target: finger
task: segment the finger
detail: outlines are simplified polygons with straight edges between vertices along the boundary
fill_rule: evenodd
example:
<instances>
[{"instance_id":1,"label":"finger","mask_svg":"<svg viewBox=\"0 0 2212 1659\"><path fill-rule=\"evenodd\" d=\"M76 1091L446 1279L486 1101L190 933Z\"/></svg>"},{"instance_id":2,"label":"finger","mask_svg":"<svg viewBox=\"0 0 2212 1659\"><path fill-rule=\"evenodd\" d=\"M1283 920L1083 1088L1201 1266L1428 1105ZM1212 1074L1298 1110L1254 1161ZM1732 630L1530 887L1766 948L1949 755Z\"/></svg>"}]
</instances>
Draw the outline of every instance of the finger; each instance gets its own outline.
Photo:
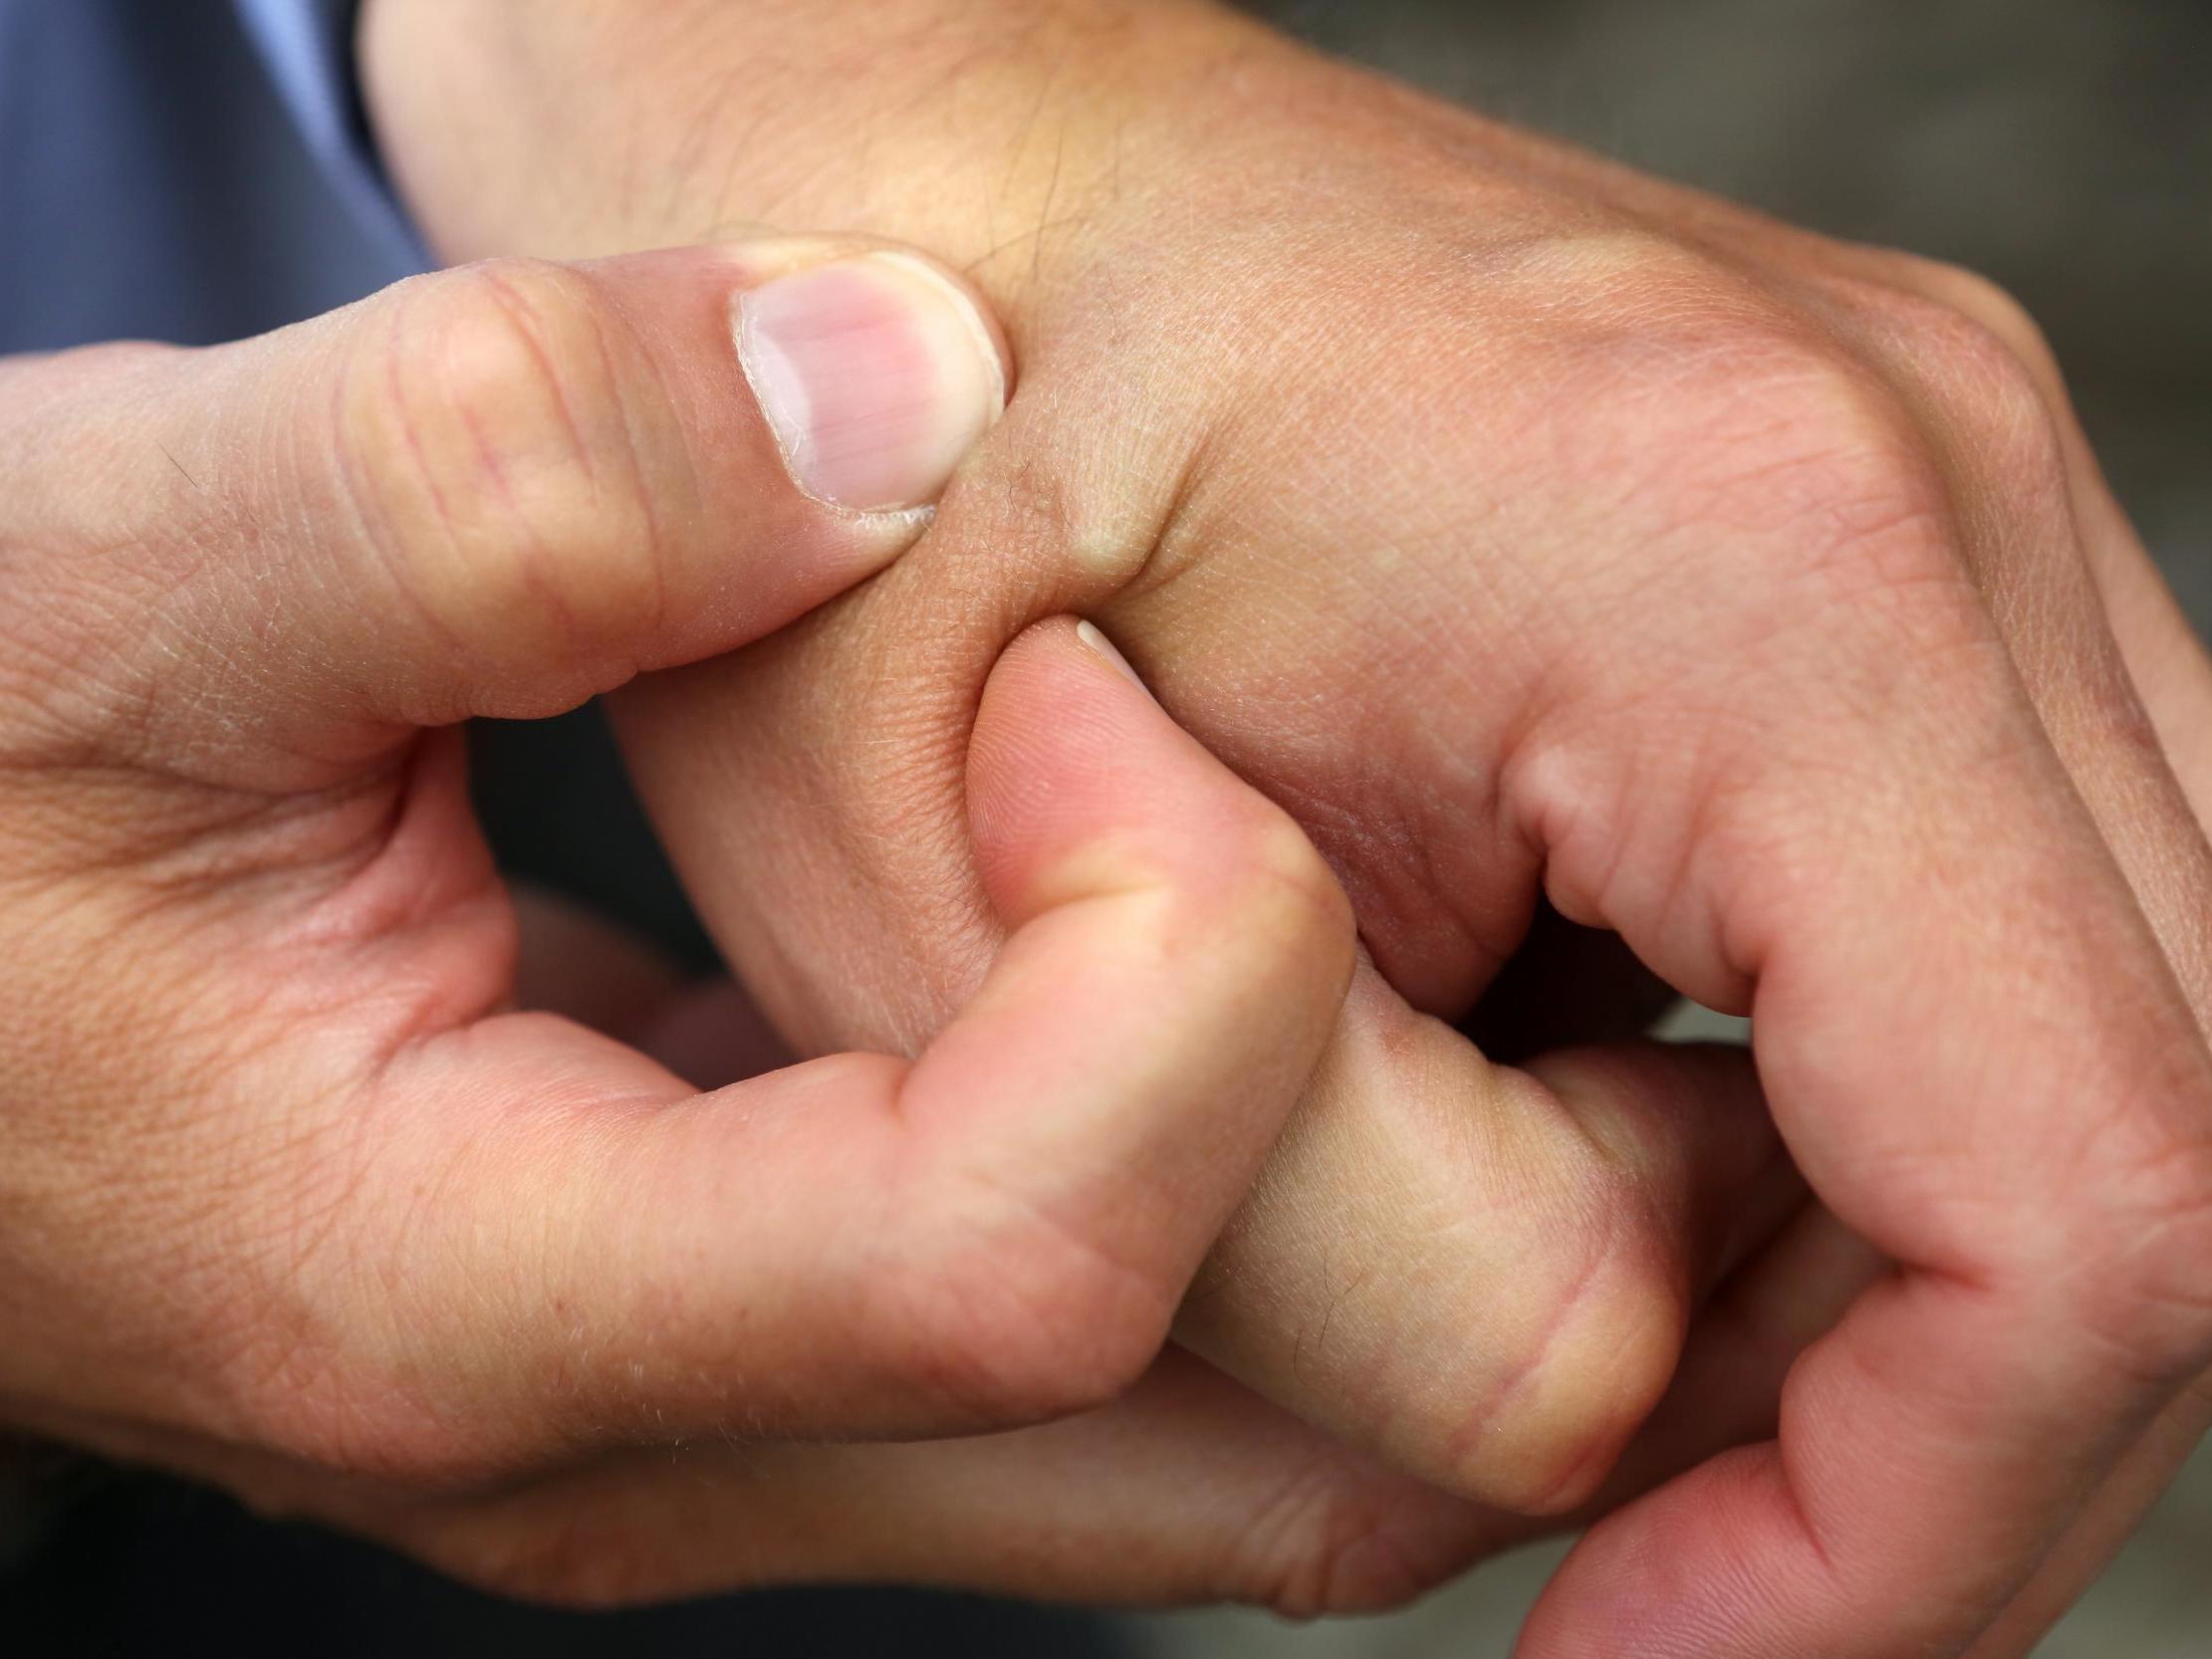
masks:
<instances>
[{"instance_id":1,"label":"finger","mask_svg":"<svg viewBox=\"0 0 2212 1659\"><path fill-rule=\"evenodd\" d=\"M2076 431L2069 439L2069 450L2080 455L2074 491L2091 566L2130 674L2144 702L2161 744L2200 825L2212 824L2212 657L2088 454Z\"/></svg>"},{"instance_id":2,"label":"finger","mask_svg":"<svg viewBox=\"0 0 2212 1659\"><path fill-rule=\"evenodd\" d=\"M1527 1525L1387 1472L1273 1408L1196 1360L1169 1351L1122 1400L1062 1422L974 1438L869 1445L700 1444L616 1452L483 1495L426 1495L334 1476L213 1441L149 1434L138 1424L73 1422L55 1428L117 1460L155 1464L220 1485L263 1513L307 1517L373 1539L499 1594L593 1608L791 1583L910 1583L1100 1604L1257 1603L1296 1617L1395 1606L1523 1535Z\"/></svg>"},{"instance_id":3,"label":"finger","mask_svg":"<svg viewBox=\"0 0 2212 1659\"><path fill-rule=\"evenodd\" d=\"M2106 485L2070 414L2063 419L2078 520L2120 651L2176 780L2200 828L2212 819L2212 660ZM2115 1556L2212 1426L2212 1377L2199 1376L2156 1420L2101 1488L2030 1584L1971 1652L1971 1659L2008 1659L2028 1652ZM2196 964L2193 996L2202 1024L2211 1006L2201 966L2212 953L2203 942L2211 912L2170 909L2151 911L2178 969Z\"/></svg>"},{"instance_id":4,"label":"finger","mask_svg":"<svg viewBox=\"0 0 2212 1659\"><path fill-rule=\"evenodd\" d=\"M502 1016L416 1044L382 1066L374 1096L374 1152L307 1283L346 1302L343 1329L368 1333L345 1372L282 1389L279 1406L312 1417L260 1433L318 1458L374 1456L419 1479L471 1478L573 1446L718 1432L849 1437L934 1433L1057 1416L1112 1397L1146 1367L1202 1254L1253 1174L1310 1069L1342 995L1352 949L1348 905L1302 834L1175 728L1149 699L1061 620L1012 646L988 685L972 746L970 797L979 861L1011 936L965 1011L916 1062L845 1055L702 1096L612 1041L539 1015Z\"/></svg>"},{"instance_id":5,"label":"finger","mask_svg":"<svg viewBox=\"0 0 2212 1659\"><path fill-rule=\"evenodd\" d=\"M2003 521L1967 514L1960 523L1961 542L2043 728L2111 851L2204 1026L2212 1008L2212 853L2185 780L2205 777L2193 762L2212 703L2212 668L2109 491L2076 419L2056 360L2024 312L1980 279L1921 261L1903 261L1905 278L1929 290L1837 311L1838 322L1913 401L1959 501L2005 501ZM2168 736L2182 742L2180 774L2168 761Z\"/></svg>"},{"instance_id":6,"label":"finger","mask_svg":"<svg viewBox=\"0 0 2212 1659\"><path fill-rule=\"evenodd\" d=\"M1524 1071L1491 1065L1445 1025L1410 1009L1371 968L1362 968L1324 1063L1257 1188L1222 1236L1176 1325L1178 1339L1296 1414L1459 1494L1523 1513L1557 1513L1587 1498L1668 1384L1691 1306L1706 1291L1739 1228L1757 1231L1753 1211L1796 1199L1747 1058L1729 1051L1636 1044L1549 1055Z\"/></svg>"},{"instance_id":7,"label":"finger","mask_svg":"<svg viewBox=\"0 0 2212 1659\"><path fill-rule=\"evenodd\" d=\"M1905 260L1893 270L1909 297L1850 313L1856 335L1922 402L1947 462L1971 497L2013 503L2001 544L1968 525L1970 545L2040 718L2119 865L2203 1028L2212 1030L2212 850L2202 830L2212 797L2212 754L2204 745L2212 714L2212 664L2109 489L2076 416L2058 362L2031 320L2007 297L1979 279L1932 263ZM2183 1391L2125 1456L2022 1593L1974 1651L1985 1659L2026 1652L2115 1553L2212 1421L2212 1402L2201 1384ZM1988 382L1978 395L1960 397L1944 380L1966 373ZM2017 488L2020 478L2064 479L2064 490ZM1951 341L1950 352L1928 352L1930 339Z\"/></svg>"},{"instance_id":8,"label":"finger","mask_svg":"<svg viewBox=\"0 0 2212 1659\"><path fill-rule=\"evenodd\" d=\"M1900 266L1906 291L1948 308L1952 329L1979 330L1992 373L2024 376L2009 406L2040 402L2042 417L2015 424L2055 450L2066 496L2022 517L2039 532L1992 550L1984 568L2006 613L2030 622L2011 630L2012 642L2048 730L2104 833L2204 1026L2212 1007L2212 865L2201 830L2212 793L2207 787L2206 711L2212 708L2212 664L2112 495L2077 420L2056 360L2032 323L2009 299L1967 274L1909 260ZM2029 1582L1972 1650L1976 1659L1999 1659L2028 1652L2116 1553L2212 1423L2212 1399L2201 1378L2164 1409L2088 1502ZM1952 466L1986 481L1999 454L1986 420L1950 425ZM1927 373L1916 356L1886 346L1900 384L1926 386ZM2088 618L2055 642L2051 618Z\"/></svg>"},{"instance_id":9,"label":"finger","mask_svg":"<svg viewBox=\"0 0 2212 1659\"><path fill-rule=\"evenodd\" d=\"M2006 389L1996 406L2018 412L2029 394L2040 404L2026 428L2041 431L2059 449L2074 528L2128 673L2200 824L2212 821L2212 728L2201 712L2212 705L2212 660L2116 498L2083 428L2058 357L2034 320L2012 296L1971 271L1908 255L1824 243L1827 255L1891 298L1873 308L1872 329L1863 293L1826 295L1842 326L1871 340L1902 385L1927 387L1927 352L1908 349L1898 337L1899 321L1961 343L1963 356ZM1916 303L1902 320L1893 311L1897 295ZM1973 464L1973 451L1956 445L1959 460Z\"/></svg>"},{"instance_id":10,"label":"finger","mask_svg":"<svg viewBox=\"0 0 2212 1659\"><path fill-rule=\"evenodd\" d=\"M1121 1401L1062 1422L980 1438L868 1446L696 1447L680 1455L628 1453L501 1502L372 1519L369 1527L411 1552L500 1591L595 1605L788 1582L916 1583L1101 1605L1255 1603L1295 1617L1369 1611L1402 1603L1512 1540L1516 1523L1376 1467L1192 1360L1169 1354Z\"/></svg>"},{"instance_id":11,"label":"finger","mask_svg":"<svg viewBox=\"0 0 2212 1659\"><path fill-rule=\"evenodd\" d=\"M2212 1379L2201 1375L2161 1414L2121 1462L2029 1584L1968 1653L1968 1659L2013 1659L2030 1654L2113 1559L2172 1483L2212 1423Z\"/></svg>"},{"instance_id":12,"label":"finger","mask_svg":"<svg viewBox=\"0 0 2212 1659\"><path fill-rule=\"evenodd\" d=\"M516 1007L559 1015L591 1029L628 1040L640 1026L648 1024L682 991L683 977L680 968L653 944L562 894L521 881L511 882L517 940L514 1000Z\"/></svg>"},{"instance_id":13,"label":"finger","mask_svg":"<svg viewBox=\"0 0 2212 1659\"><path fill-rule=\"evenodd\" d=\"M1356 1042L1338 1040L1324 1072L1335 1080L1303 1104L1272 1169L1211 1260L1177 1328L1183 1339L1270 1397L1451 1491L1520 1507L1565 1506L1590 1489L1629 1428L1658 1396L1672 1367L1682 1305L1719 1244L1713 1221L1760 1190L1791 1186L1754 1091L1723 1066L1715 1100L1693 1100L1669 1066L1656 1066L1660 1087L1596 1090L1629 1100L1642 1162L1594 1136L1577 1114L1587 1103L1488 1064L1454 1033L1382 992ZM709 787L725 749L697 728L706 756L681 743L683 710L673 724L628 726L668 843L728 949L748 951L780 933L731 921L730 817L745 797ZM810 886L847 847L779 837L747 849L748 868L766 858L780 880ZM864 885L828 890L802 924L811 940L831 940L882 898ZM936 883L920 914L941 964L945 940L975 936L959 881ZM850 758L828 753L801 787L834 793ZM927 1031L907 1007L877 1005L873 1029ZM747 968L772 990L806 980L754 955ZM889 694L877 711L897 726L935 713ZM918 839L932 792L917 785L907 798ZM1713 1173L1710 1190L1679 1177L1694 1166ZM1657 1154L1667 1147L1699 1149L1679 1164ZM656 699L661 685L648 681L630 695ZM767 644L772 662L794 636Z\"/></svg>"},{"instance_id":14,"label":"finger","mask_svg":"<svg viewBox=\"0 0 2212 1659\"><path fill-rule=\"evenodd\" d=\"M33 593L57 649L95 652L105 707L79 713L111 739L158 755L166 723L188 719L202 771L232 757L207 752L211 709L297 758L348 761L392 743L396 728L442 724L472 714L547 715L652 667L709 656L769 631L882 567L919 533L928 504L1004 400L1005 364L993 326L963 288L917 255L822 241L778 240L640 254L573 265L507 259L411 279L330 317L210 352L117 354L91 360L75 398L23 432L20 500L34 540L71 552L42 566ZM144 621L122 654L92 624L125 605ZM117 481L101 493L78 487L88 473Z\"/></svg>"},{"instance_id":15,"label":"finger","mask_svg":"<svg viewBox=\"0 0 2212 1659\"><path fill-rule=\"evenodd\" d=\"M1580 1547L1533 1616L1524 1651L1885 1654L1916 1643L1948 1652L1994 1618L2112 1460L2206 1355L2212 1321L2195 1265L2212 1249L2212 1139L2204 1124L2208 1066L2186 1003L1977 608L1962 599L1917 515L1881 549L1922 596L1908 640L1876 605L1828 626L1848 706L1809 686L1821 716L1778 734L1755 784L1729 793L1692 843L1686 886L1638 887L1634 850L1553 847L1554 896L1571 916L1615 920L1647 961L1708 1002L1754 986L1756 1048L1778 1121L1808 1179L1843 1222L1901 1265L1791 1368L1775 1442L1721 1458L1606 1521ZM1850 754L1891 757L1871 785ZM2034 1041L2000 1048L1981 1033L2032 1032Z\"/></svg>"},{"instance_id":16,"label":"finger","mask_svg":"<svg viewBox=\"0 0 2212 1659\"><path fill-rule=\"evenodd\" d=\"M553 892L518 884L513 889L518 938L515 1002L519 1008L552 1013L629 1044L696 1087L716 1088L792 1064L795 1058L742 987L727 978L687 983L677 965L645 939Z\"/></svg>"},{"instance_id":17,"label":"finger","mask_svg":"<svg viewBox=\"0 0 2212 1659\"><path fill-rule=\"evenodd\" d=\"M1886 1263L1816 1201L1808 1201L1732 1273L1696 1314L1669 1389L1585 1514L1593 1524L1617 1507L1721 1453L1774 1438L1784 1382L1800 1355L1837 1324L1853 1301L1887 1269Z\"/></svg>"}]
</instances>

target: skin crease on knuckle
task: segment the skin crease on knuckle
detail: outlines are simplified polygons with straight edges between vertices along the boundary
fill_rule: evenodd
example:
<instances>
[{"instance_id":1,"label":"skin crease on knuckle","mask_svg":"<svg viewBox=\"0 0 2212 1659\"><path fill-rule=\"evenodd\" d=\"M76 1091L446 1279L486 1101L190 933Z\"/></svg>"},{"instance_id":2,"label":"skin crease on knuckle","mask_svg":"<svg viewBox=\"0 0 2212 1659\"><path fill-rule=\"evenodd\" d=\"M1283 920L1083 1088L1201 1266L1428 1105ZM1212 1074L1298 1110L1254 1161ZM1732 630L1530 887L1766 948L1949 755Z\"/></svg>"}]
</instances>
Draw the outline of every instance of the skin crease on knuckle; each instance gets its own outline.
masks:
<instances>
[{"instance_id":1,"label":"skin crease on knuckle","mask_svg":"<svg viewBox=\"0 0 2212 1659\"><path fill-rule=\"evenodd\" d=\"M887 1333L890 1370L973 1415L977 1428L999 1428L1049 1420L1105 1405L1122 1394L1151 1361L1165 1339L1173 1307L1173 1292L1105 1252L1095 1240L1035 1209L1026 1197L986 1185L973 1197L957 1197L933 1230L940 1243L903 1251L869 1291L875 1306L865 1322Z\"/></svg>"},{"instance_id":2,"label":"skin crease on knuckle","mask_svg":"<svg viewBox=\"0 0 2212 1659\"><path fill-rule=\"evenodd\" d=\"M1317 1490L1296 1481L1240 1536L1238 1564L1223 1575L1226 1583L1245 1586L1238 1598L1292 1620L1383 1611L1409 1603L1464 1564L1447 1556L1440 1560L1416 1528L1406 1527L1387 1505L1358 1494Z\"/></svg>"},{"instance_id":3,"label":"skin crease on knuckle","mask_svg":"<svg viewBox=\"0 0 2212 1659\"><path fill-rule=\"evenodd\" d=\"M622 366L638 356L621 336L626 325L587 275L568 267L528 260L495 260L402 283L379 298L389 329L363 348L340 384L336 436L360 521L386 558L391 586L437 634L500 645L520 680L549 658L574 658L585 690L619 679L631 665L604 662L610 624L652 611L661 580L650 489L627 431Z\"/></svg>"},{"instance_id":4,"label":"skin crease on knuckle","mask_svg":"<svg viewBox=\"0 0 2212 1659\"><path fill-rule=\"evenodd\" d=\"M2082 1255L2059 1276L2079 1327L2101 1338L2118 1363L2156 1383L2169 1385L2199 1376L2212 1364L2212 1132L2179 1144L2128 1171L2104 1202L2103 1224L2085 1240Z\"/></svg>"}]
</instances>

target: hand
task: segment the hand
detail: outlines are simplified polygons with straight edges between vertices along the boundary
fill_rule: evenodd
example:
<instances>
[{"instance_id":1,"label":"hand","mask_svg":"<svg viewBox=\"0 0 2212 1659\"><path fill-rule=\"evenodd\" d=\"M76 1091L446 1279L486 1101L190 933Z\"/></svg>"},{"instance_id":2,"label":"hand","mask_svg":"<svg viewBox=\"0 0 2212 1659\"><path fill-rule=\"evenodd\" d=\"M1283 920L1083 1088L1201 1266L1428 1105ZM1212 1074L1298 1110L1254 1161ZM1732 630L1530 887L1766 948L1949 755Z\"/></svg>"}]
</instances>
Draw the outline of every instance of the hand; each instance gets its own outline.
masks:
<instances>
[{"instance_id":1,"label":"hand","mask_svg":"<svg viewBox=\"0 0 2212 1659\"><path fill-rule=\"evenodd\" d=\"M999 645L1034 617L1071 606L1102 615L1181 722L1307 826L1349 885L1379 975L1416 1010L1464 1013L1517 945L1541 892L1573 921L1613 930L1677 989L1756 1016L1757 1060L1775 1119L1820 1199L1893 1264L1807 1349L1865 1267L1816 1214L1741 1277L1737 1304L1785 1309L1787 1383L1674 1399L1644 1480L1705 1444L1747 1443L1628 1507L1589 1538L1534 1618L1526 1653L1868 1654L2018 1650L2066 1598L2203 1421L2177 1393L2212 1360L2212 1069L2202 1041L2212 856L2174 770L2203 677L2088 456L2042 345L2009 302L1961 272L1810 237L1329 66L1207 7L921 1L894 9L750 5L534 7L525 39L493 0L439 10L380 0L368 19L373 91L403 181L445 247L604 247L735 215L794 210L915 238L963 261L1000 306L1025 362L1023 389L899 568L756 654L644 689L629 724L643 779L717 934L802 1043L916 1041L958 1000L996 936L979 887L960 906L962 733ZM1309 1099L1186 1332L1212 1359L1413 1468L1467 1484L1470 1403L1496 1398L1470 1263L1497 1169L1471 1122L1437 1101L1515 1097L1368 980L1352 1017L1421 1039L1368 1046L1369 1077L1428 1087L1326 1090ZM492 81L449 117L422 45ZM582 108L558 66L586 54L615 67ZM1322 1208L1333 1163L1364 1172L1367 1205ZM800 847L791 826L828 807L846 829Z\"/></svg>"},{"instance_id":2,"label":"hand","mask_svg":"<svg viewBox=\"0 0 2212 1659\"><path fill-rule=\"evenodd\" d=\"M1010 932L968 1009L916 1063L854 1053L705 1093L610 1036L512 1005L517 924L467 807L454 721L550 714L643 671L738 646L891 562L925 521L915 510L999 407L998 354L958 285L907 255L784 240L565 266L505 261L408 283L335 316L213 352L118 346L0 364L0 1423L208 1476L249 1499L378 1535L465 1575L578 1599L674 1592L701 1581L895 1575L1097 1595L1223 1594L1333 1558L1347 1514L1398 1502L1390 1483L1202 1374L1162 1371L1111 1411L1025 1432L915 1445L825 1444L1008 1429L1093 1406L1148 1364L1187 1282L1312 1066L1352 966L1347 905L1302 835L1201 752L1063 619L1029 630L988 677L965 770L975 856Z\"/></svg>"}]
</instances>

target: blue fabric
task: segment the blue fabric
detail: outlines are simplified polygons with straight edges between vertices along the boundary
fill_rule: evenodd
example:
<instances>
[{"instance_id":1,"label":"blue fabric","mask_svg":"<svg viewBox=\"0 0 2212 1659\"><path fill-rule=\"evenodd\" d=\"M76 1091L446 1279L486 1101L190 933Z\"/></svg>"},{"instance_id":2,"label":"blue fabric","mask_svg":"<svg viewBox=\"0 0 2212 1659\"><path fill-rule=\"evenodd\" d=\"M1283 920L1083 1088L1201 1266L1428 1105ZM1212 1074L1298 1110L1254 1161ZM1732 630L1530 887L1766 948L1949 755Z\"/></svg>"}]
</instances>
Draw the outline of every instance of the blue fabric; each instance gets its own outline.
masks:
<instances>
[{"instance_id":1,"label":"blue fabric","mask_svg":"<svg viewBox=\"0 0 2212 1659\"><path fill-rule=\"evenodd\" d=\"M0 352L45 349L126 336L199 344L253 334L357 298L427 264L417 238L385 188L360 115L351 69L350 24L357 0L0 0Z\"/></svg>"}]
</instances>

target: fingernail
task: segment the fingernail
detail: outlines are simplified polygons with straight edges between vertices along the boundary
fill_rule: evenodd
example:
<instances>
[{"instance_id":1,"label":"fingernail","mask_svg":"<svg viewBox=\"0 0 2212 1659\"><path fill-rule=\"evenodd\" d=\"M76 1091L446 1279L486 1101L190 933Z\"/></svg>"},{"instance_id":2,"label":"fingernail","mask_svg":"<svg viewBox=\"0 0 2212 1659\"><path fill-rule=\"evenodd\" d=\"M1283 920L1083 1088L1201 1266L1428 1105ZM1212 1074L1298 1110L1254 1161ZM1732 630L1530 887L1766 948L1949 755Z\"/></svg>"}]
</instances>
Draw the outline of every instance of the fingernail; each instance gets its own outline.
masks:
<instances>
[{"instance_id":1,"label":"fingernail","mask_svg":"<svg viewBox=\"0 0 2212 1659\"><path fill-rule=\"evenodd\" d=\"M1122 654L1103 632L1086 618L1077 622L1076 635L1086 646L1105 659L1132 684L1149 698L1151 694L1148 687Z\"/></svg>"},{"instance_id":2,"label":"fingernail","mask_svg":"<svg viewBox=\"0 0 2212 1659\"><path fill-rule=\"evenodd\" d=\"M736 330L741 362L795 483L812 497L849 509L874 511L921 506L935 500L960 461L1002 410L1005 392L1004 369L993 334L967 294L923 262L897 253L876 252L799 270L740 295Z\"/></svg>"}]
</instances>

